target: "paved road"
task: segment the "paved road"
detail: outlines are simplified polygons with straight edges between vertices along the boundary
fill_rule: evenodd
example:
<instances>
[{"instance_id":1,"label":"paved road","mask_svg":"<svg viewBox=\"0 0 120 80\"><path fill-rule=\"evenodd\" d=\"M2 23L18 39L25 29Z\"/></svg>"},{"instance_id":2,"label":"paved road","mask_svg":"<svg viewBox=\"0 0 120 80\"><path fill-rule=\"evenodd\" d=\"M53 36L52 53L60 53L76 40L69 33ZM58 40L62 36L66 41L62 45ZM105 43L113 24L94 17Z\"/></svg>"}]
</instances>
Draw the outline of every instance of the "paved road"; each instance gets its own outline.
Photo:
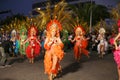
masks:
<instances>
[{"instance_id":1,"label":"paved road","mask_svg":"<svg viewBox=\"0 0 120 80\"><path fill-rule=\"evenodd\" d=\"M75 61L73 57L73 51L72 50L68 51L67 51L63 60L61 63L63 69L62 73L54 80L117 80L117 72L116 65L113 59L113 53L105 55L103 59L98 58L97 54L94 52L91 53L91 57L89 59L85 56L83 55L79 63L75 62ZM37 58L34 64L29 64L29 63L27 59L22 62L18 62L19 60L19 58L12 60L12 67L7 67L3 69L0 69L0 80L48 80L47 75L44 74L43 56L43 54L42 53L39 58Z\"/></svg>"}]
</instances>

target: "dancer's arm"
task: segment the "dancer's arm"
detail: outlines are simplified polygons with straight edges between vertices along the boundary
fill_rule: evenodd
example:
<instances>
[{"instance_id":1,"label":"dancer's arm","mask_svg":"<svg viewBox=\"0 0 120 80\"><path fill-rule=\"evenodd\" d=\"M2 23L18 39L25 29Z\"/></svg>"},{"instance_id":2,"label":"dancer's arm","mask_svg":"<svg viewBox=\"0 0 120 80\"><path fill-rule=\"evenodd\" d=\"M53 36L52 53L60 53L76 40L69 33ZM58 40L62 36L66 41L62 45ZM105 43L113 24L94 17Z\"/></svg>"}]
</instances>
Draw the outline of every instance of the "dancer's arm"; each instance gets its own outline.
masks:
<instances>
[{"instance_id":1,"label":"dancer's arm","mask_svg":"<svg viewBox=\"0 0 120 80\"><path fill-rule=\"evenodd\" d=\"M57 45L61 46L62 49L64 46L63 42L61 40L59 36L57 40L59 41L57 41Z\"/></svg>"},{"instance_id":2,"label":"dancer's arm","mask_svg":"<svg viewBox=\"0 0 120 80\"><path fill-rule=\"evenodd\" d=\"M118 49L118 47L116 41L120 36L120 33L115 37L114 42L115 48Z\"/></svg>"},{"instance_id":3,"label":"dancer's arm","mask_svg":"<svg viewBox=\"0 0 120 80\"><path fill-rule=\"evenodd\" d=\"M75 43L76 37L72 40L73 39L69 40L73 43L74 41Z\"/></svg>"},{"instance_id":4,"label":"dancer's arm","mask_svg":"<svg viewBox=\"0 0 120 80\"><path fill-rule=\"evenodd\" d=\"M97 38L97 41L100 40L101 36L100 33Z\"/></svg>"},{"instance_id":5,"label":"dancer's arm","mask_svg":"<svg viewBox=\"0 0 120 80\"><path fill-rule=\"evenodd\" d=\"M45 39L44 48L46 49L50 49L50 45L51 46L53 42L51 40L50 42L48 38Z\"/></svg>"},{"instance_id":6,"label":"dancer's arm","mask_svg":"<svg viewBox=\"0 0 120 80\"><path fill-rule=\"evenodd\" d=\"M37 38L36 37L36 41L41 47L41 45Z\"/></svg>"},{"instance_id":7,"label":"dancer's arm","mask_svg":"<svg viewBox=\"0 0 120 80\"><path fill-rule=\"evenodd\" d=\"M22 44L22 45L29 41L29 38L27 38Z\"/></svg>"}]
</instances>

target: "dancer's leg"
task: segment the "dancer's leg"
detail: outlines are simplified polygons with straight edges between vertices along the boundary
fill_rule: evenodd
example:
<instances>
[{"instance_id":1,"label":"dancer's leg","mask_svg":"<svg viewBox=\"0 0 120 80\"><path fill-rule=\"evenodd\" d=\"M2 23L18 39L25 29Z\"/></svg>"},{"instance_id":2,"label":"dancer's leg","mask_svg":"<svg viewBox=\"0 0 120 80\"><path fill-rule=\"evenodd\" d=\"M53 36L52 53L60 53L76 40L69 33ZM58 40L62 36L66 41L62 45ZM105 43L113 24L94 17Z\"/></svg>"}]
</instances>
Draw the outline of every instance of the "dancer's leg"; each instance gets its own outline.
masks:
<instances>
[{"instance_id":1,"label":"dancer's leg","mask_svg":"<svg viewBox=\"0 0 120 80\"><path fill-rule=\"evenodd\" d=\"M103 59L104 48L105 50L104 45L100 45L100 58L101 56Z\"/></svg>"},{"instance_id":2,"label":"dancer's leg","mask_svg":"<svg viewBox=\"0 0 120 80\"><path fill-rule=\"evenodd\" d=\"M56 55L53 55L53 63L52 70L55 70L56 68L56 64L57 66L58 59Z\"/></svg>"},{"instance_id":3,"label":"dancer's leg","mask_svg":"<svg viewBox=\"0 0 120 80\"><path fill-rule=\"evenodd\" d=\"M118 74L118 80L120 80L120 68L118 67L117 66Z\"/></svg>"},{"instance_id":4,"label":"dancer's leg","mask_svg":"<svg viewBox=\"0 0 120 80\"><path fill-rule=\"evenodd\" d=\"M34 56L33 52L34 54L34 49L32 47L31 52L32 59L31 57L31 63L34 63Z\"/></svg>"},{"instance_id":5,"label":"dancer's leg","mask_svg":"<svg viewBox=\"0 0 120 80\"><path fill-rule=\"evenodd\" d=\"M56 75L56 67L58 60L57 56L55 55L53 55L53 63L51 71L51 74L49 76L49 80L53 80L53 79Z\"/></svg>"}]
</instances>

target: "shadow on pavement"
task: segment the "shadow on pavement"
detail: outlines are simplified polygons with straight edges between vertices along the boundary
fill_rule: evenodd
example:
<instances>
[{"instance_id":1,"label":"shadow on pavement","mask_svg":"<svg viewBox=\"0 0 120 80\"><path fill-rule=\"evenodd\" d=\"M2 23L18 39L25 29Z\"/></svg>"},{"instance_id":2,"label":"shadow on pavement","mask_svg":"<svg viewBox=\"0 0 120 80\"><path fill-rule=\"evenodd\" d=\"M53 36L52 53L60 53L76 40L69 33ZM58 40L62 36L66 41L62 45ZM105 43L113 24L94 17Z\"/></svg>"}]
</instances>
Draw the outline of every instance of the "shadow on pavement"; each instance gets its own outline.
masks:
<instances>
[{"instance_id":1,"label":"shadow on pavement","mask_svg":"<svg viewBox=\"0 0 120 80\"><path fill-rule=\"evenodd\" d=\"M72 63L62 69L62 72L58 74L59 75L55 78L59 78L69 73L73 73L77 71L81 68L82 68L80 64L77 62L73 62L75 63Z\"/></svg>"}]
</instances>

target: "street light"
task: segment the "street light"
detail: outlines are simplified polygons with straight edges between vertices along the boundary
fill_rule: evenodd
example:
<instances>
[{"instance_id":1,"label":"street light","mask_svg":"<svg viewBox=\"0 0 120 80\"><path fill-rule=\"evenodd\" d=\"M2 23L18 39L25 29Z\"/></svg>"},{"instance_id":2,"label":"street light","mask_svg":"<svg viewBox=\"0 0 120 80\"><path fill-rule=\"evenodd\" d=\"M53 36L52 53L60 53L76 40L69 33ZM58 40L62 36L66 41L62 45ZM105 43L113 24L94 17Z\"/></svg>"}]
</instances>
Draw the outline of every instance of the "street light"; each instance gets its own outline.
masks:
<instances>
[{"instance_id":1,"label":"street light","mask_svg":"<svg viewBox=\"0 0 120 80\"><path fill-rule=\"evenodd\" d=\"M91 6L90 17L90 34L92 31L92 0L91 1Z\"/></svg>"},{"instance_id":2,"label":"street light","mask_svg":"<svg viewBox=\"0 0 120 80\"><path fill-rule=\"evenodd\" d=\"M40 11L42 9L40 8L36 8L37 11Z\"/></svg>"}]
</instances>

